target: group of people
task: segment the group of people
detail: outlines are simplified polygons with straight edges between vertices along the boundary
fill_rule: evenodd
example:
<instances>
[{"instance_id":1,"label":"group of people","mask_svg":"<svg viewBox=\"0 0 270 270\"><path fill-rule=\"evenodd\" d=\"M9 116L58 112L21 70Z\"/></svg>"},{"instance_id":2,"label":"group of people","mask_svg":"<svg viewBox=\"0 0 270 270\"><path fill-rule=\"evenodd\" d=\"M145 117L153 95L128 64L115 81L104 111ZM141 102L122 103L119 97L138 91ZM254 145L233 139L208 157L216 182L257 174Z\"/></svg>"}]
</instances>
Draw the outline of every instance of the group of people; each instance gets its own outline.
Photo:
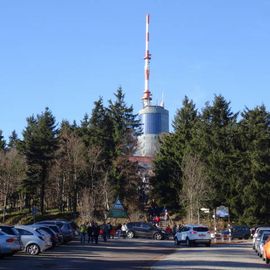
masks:
<instances>
[{"instance_id":1,"label":"group of people","mask_svg":"<svg viewBox=\"0 0 270 270\"><path fill-rule=\"evenodd\" d=\"M88 235L88 240L87 238L88 243L93 243L98 244L98 239L100 232L100 226L95 222L91 222L87 225L88 224L82 224L79 229L80 235L80 240L81 244L85 244L86 242L86 238Z\"/></svg>"},{"instance_id":2,"label":"group of people","mask_svg":"<svg viewBox=\"0 0 270 270\"><path fill-rule=\"evenodd\" d=\"M108 239L116 237L120 238L121 237L126 238L127 228L126 224L125 223L121 224L119 224L115 227L110 224L110 222L106 223L105 222L101 225L99 225L95 222L93 221L88 223L88 224L84 223L79 227L80 239L81 244L87 243L85 242L98 244L98 240L100 235L102 237L104 242L107 242L107 238Z\"/></svg>"}]
</instances>

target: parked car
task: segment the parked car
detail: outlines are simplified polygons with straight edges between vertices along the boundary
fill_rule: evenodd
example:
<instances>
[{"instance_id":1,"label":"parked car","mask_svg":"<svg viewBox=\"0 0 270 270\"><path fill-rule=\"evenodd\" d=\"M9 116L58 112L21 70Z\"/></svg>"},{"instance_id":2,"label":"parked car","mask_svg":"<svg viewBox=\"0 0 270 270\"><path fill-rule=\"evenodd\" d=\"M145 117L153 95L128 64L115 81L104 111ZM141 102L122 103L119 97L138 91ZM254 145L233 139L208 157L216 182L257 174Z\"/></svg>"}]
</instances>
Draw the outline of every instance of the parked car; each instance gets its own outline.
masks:
<instances>
[{"instance_id":1,"label":"parked car","mask_svg":"<svg viewBox=\"0 0 270 270\"><path fill-rule=\"evenodd\" d=\"M234 225L236 226L232 226L230 230L231 234L231 239L236 239L234 238L241 239L249 239L250 237L250 228L248 226L244 225Z\"/></svg>"},{"instance_id":2,"label":"parked car","mask_svg":"<svg viewBox=\"0 0 270 270\"><path fill-rule=\"evenodd\" d=\"M32 225L37 225L46 226L53 230L57 235L58 239L58 241L61 245L64 241L64 238L62 233L60 229L57 225L51 224L40 224L36 223Z\"/></svg>"},{"instance_id":3,"label":"parked car","mask_svg":"<svg viewBox=\"0 0 270 270\"><path fill-rule=\"evenodd\" d=\"M54 247L59 244L57 233L55 233L52 229L45 225L41 224L30 224L32 225L28 225L35 229L41 229L41 230L46 232L50 237L50 241L52 242L52 246ZM43 234L42 231L41 233Z\"/></svg>"},{"instance_id":4,"label":"parked car","mask_svg":"<svg viewBox=\"0 0 270 270\"><path fill-rule=\"evenodd\" d=\"M19 232L16 230L14 226L6 225L0 225L0 231L3 232L3 233L13 237L17 238L16 241L16 242L18 241L20 245L20 250L22 250L23 246Z\"/></svg>"},{"instance_id":5,"label":"parked car","mask_svg":"<svg viewBox=\"0 0 270 270\"><path fill-rule=\"evenodd\" d=\"M37 255L41 252L43 252L52 246L52 243L45 240L44 235L38 230L36 230L30 226L24 225L16 225L15 228L17 229L21 236L21 240L23 244L24 250L27 253L33 255Z\"/></svg>"},{"instance_id":6,"label":"parked car","mask_svg":"<svg viewBox=\"0 0 270 270\"><path fill-rule=\"evenodd\" d=\"M158 240L164 239L168 239L168 234L162 229L150 223L142 222L130 222L126 224L127 228L127 232L126 234L128 238L140 237L145 238L152 238Z\"/></svg>"},{"instance_id":7,"label":"parked car","mask_svg":"<svg viewBox=\"0 0 270 270\"><path fill-rule=\"evenodd\" d=\"M186 243L187 246L192 246L196 244L203 244L207 246L211 246L211 234L208 227L203 225L193 224L187 224L189 225L185 225L179 229L176 233L174 237L175 244L178 245L181 243Z\"/></svg>"},{"instance_id":8,"label":"parked car","mask_svg":"<svg viewBox=\"0 0 270 270\"><path fill-rule=\"evenodd\" d=\"M270 227L258 227L255 232L253 238L253 248L256 252L255 247L256 249L255 244L257 240L257 238L261 238L260 237L263 232L270 232Z\"/></svg>"},{"instance_id":9,"label":"parked car","mask_svg":"<svg viewBox=\"0 0 270 270\"><path fill-rule=\"evenodd\" d=\"M35 224L48 224L57 225L60 229L63 235L64 242L68 242L72 240L74 237L74 232L73 228L71 224L71 222L63 220L43 220L45 221L40 221Z\"/></svg>"},{"instance_id":10,"label":"parked car","mask_svg":"<svg viewBox=\"0 0 270 270\"><path fill-rule=\"evenodd\" d=\"M265 260L266 264L269 264L270 262L270 238L268 238L265 243L263 247L263 259Z\"/></svg>"},{"instance_id":11,"label":"parked car","mask_svg":"<svg viewBox=\"0 0 270 270\"><path fill-rule=\"evenodd\" d=\"M22 245L19 237L16 233L16 235L11 235L7 234L2 231L0 231L0 256L11 255L15 254L16 253L22 249Z\"/></svg>"},{"instance_id":12,"label":"parked car","mask_svg":"<svg viewBox=\"0 0 270 270\"><path fill-rule=\"evenodd\" d=\"M255 250L256 250L259 257L262 257L263 251L263 247L266 241L270 235L270 232L266 231L264 231L261 235L261 236L256 239L255 246Z\"/></svg>"}]
</instances>

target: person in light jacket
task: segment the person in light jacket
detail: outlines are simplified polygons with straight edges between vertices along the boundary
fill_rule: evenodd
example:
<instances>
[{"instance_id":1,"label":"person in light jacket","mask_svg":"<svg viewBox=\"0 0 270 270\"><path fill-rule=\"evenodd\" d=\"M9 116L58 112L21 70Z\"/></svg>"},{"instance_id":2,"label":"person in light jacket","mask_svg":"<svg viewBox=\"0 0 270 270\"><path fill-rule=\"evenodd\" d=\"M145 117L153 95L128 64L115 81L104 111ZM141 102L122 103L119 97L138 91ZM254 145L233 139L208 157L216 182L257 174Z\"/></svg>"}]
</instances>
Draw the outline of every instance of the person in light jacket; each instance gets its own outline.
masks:
<instances>
[{"instance_id":1,"label":"person in light jacket","mask_svg":"<svg viewBox=\"0 0 270 270\"><path fill-rule=\"evenodd\" d=\"M122 227L121 225L121 230L122 236L125 240L126 237L128 228L127 227L126 223L123 223Z\"/></svg>"}]
</instances>

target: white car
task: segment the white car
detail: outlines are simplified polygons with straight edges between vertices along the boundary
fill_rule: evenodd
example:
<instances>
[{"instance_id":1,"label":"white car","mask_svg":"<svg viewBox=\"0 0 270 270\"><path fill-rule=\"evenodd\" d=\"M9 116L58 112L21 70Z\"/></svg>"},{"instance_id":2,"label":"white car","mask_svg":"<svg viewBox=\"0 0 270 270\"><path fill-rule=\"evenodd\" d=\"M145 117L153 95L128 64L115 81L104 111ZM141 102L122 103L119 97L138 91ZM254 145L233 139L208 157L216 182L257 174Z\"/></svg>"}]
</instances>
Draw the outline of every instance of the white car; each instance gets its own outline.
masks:
<instances>
[{"instance_id":1,"label":"white car","mask_svg":"<svg viewBox=\"0 0 270 270\"><path fill-rule=\"evenodd\" d=\"M185 225L179 229L176 233L174 237L175 244L178 245L181 243L185 243L188 246L192 246L198 244L203 244L209 247L211 244L211 235L208 227L203 225L193 224L187 224L189 225Z\"/></svg>"},{"instance_id":2,"label":"white car","mask_svg":"<svg viewBox=\"0 0 270 270\"><path fill-rule=\"evenodd\" d=\"M25 252L31 255L37 255L41 252L42 252L46 250L52 246L52 243L47 238L43 232L35 229L30 226L24 225L16 225L15 228L17 229L21 236L21 240L23 244Z\"/></svg>"}]
</instances>

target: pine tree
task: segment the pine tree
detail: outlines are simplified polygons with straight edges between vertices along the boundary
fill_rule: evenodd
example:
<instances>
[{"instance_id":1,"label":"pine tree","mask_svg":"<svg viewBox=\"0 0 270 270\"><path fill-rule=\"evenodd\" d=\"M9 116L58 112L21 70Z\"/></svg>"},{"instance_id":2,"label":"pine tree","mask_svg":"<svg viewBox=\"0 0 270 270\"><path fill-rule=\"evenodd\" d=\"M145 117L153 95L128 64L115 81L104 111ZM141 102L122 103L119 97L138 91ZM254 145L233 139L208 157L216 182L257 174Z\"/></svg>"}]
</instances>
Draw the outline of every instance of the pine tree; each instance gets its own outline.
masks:
<instances>
[{"instance_id":1,"label":"pine tree","mask_svg":"<svg viewBox=\"0 0 270 270\"><path fill-rule=\"evenodd\" d=\"M195 146L197 152L206 165L208 178L213 188L211 202L210 208L214 208L223 205L227 205L230 192L230 181L229 181L231 174L231 157L233 154L232 142L233 134L236 124L237 114L232 113L230 106L230 102L227 102L224 97L219 95L220 96L215 96L212 106L207 103L202 113L202 120L196 126L194 134L194 141L193 145Z\"/></svg>"},{"instance_id":2,"label":"pine tree","mask_svg":"<svg viewBox=\"0 0 270 270\"><path fill-rule=\"evenodd\" d=\"M10 148L16 147L19 142L18 136L15 130L14 129L9 137L9 141L8 146Z\"/></svg>"},{"instance_id":3,"label":"pine tree","mask_svg":"<svg viewBox=\"0 0 270 270\"><path fill-rule=\"evenodd\" d=\"M129 201L129 205L136 203L138 204L138 193L134 191L138 185L139 180L139 176L137 176L137 164L129 162L129 157L134 154L137 144L137 136L141 134L141 124L137 114L133 114L133 106L128 107L125 102L125 96L121 87L117 89L115 96L115 101L109 100L108 114L112 124L112 132L113 146L114 146L112 154L113 160L112 167L110 175L112 182L111 182L115 197L119 195L120 199Z\"/></svg>"},{"instance_id":4,"label":"pine tree","mask_svg":"<svg viewBox=\"0 0 270 270\"><path fill-rule=\"evenodd\" d=\"M270 199L268 191L270 188L270 113L266 111L265 106L259 106L252 110L246 109L242 115L243 118L240 123L240 126L244 140L243 143L243 154L245 163L242 172L241 184L242 188L241 194L242 196L243 213L242 220L243 221L249 224L261 224L269 222L270 218L269 206L270 204Z\"/></svg>"},{"instance_id":5,"label":"pine tree","mask_svg":"<svg viewBox=\"0 0 270 270\"><path fill-rule=\"evenodd\" d=\"M6 146L6 141L4 139L3 133L1 129L0 131L0 150L5 150Z\"/></svg>"},{"instance_id":6,"label":"pine tree","mask_svg":"<svg viewBox=\"0 0 270 270\"><path fill-rule=\"evenodd\" d=\"M57 131L54 117L47 107L45 112L35 118L34 116L27 118L27 126L23 133L23 140L20 146L21 150L25 156L28 167L27 174L27 178L24 182L24 186L26 193L33 201L34 204L39 203L41 213L44 213L44 202L46 189L46 185L48 181L49 173L51 164L54 158L55 152L57 148ZM28 203L30 202L28 199Z\"/></svg>"},{"instance_id":7,"label":"pine tree","mask_svg":"<svg viewBox=\"0 0 270 270\"><path fill-rule=\"evenodd\" d=\"M141 134L142 130L140 120L138 119L138 115L133 113L133 106L128 107L125 102L125 96L121 87L116 90L115 96L115 102L109 100L109 106L108 108L109 112L109 116L113 123L112 132L115 148L115 156L126 155L130 155L134 153L137 141L137 136Z\"/></svg>"},{"instance_id":8,"label":"pine tree","mask_svg":"<svg viewBox=\"0 0 270 270\"><path fill-rule=\"evenodd\" d=\"M183 206L181 201L182 181L182 160L185 153L190 147L193 135L192 134L194 126L198 119L198 114L193 101L185 97L183 101L181 109L177 110L177 112L173 122L174 133L163 136L159 153L157 153L154 163L154 168L155 176L151 180L151 184L153 187L152 196L160 206L166 205L166 207L173 209L181 210Z\"/></svg>"}]
</instances>

